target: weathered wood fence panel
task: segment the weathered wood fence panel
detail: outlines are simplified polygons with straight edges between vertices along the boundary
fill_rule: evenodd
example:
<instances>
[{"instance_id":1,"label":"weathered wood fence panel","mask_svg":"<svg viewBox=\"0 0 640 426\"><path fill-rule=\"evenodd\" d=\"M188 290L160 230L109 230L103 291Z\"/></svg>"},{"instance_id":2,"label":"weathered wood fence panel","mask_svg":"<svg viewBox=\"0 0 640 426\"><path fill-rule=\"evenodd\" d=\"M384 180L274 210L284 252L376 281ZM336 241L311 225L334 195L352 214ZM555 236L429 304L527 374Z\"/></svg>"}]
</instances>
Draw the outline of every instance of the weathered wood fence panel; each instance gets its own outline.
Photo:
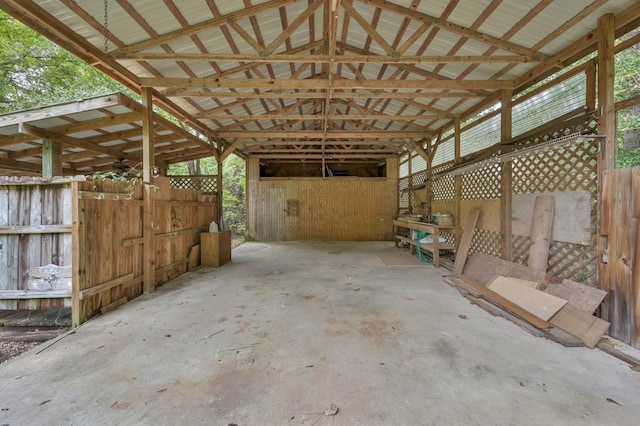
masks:
<instances>
[{"instance_id":1,"label":"weathered wood fence panel","mask_svg":"<svg viewBox=\"0 0 640 426\"><path fill-rule=\"evenodd\" d=\"M143 220L142 185L129 187L130 184L102 180L90 182L82 182L77 185L77 216L75 233L74 260L77 265L74 286L74 325L78 325L96 314L109 305L132 299L143 293ZM198 191L171 188L168 178L160 177L153 183L157 185L154 228L155 234L156 284L165 282L187 272L191 250L199 243L200 233L207 230L211 221L217 220L217 205L210 197Z\"/></svg>"},{"instance_id":2,"label":"weathered wood fence panel","mask_svg":"<svg viewBox=\"0 0 640 426\"><path fill-rule=\"evenodd\" d=\"M81 177L77 179L3 178L0 182L0 309L48 309L71 305L74 325L78 325L101 311L104 307L135 298L143 293L143 209L141 185L105 180L89 180ZM168 178L161 177L155 180L158 187L156 213L154 225L156 240L156 275L155 283L163 283L188 271L190 252L199 242L201 232L208 230L209 222L217 219L217 195L198 191L173 188ZM58 276L68 277L68 288L53 287L45 289L35 286L33 278L39 273L36 269L51 264L68 268ZM54 282L48 277L39 281L45 285Z\"/></svg>"},{"instance_id":3,"label":"weathered wood fence panel","mask_svg":"<svg viewBox=\"0 0 640 426\"><path fill-rule=\"evenodd\" d=\"M71 236L72 226L71 203L72 196L71 179L46 180L38 178L23 178L19 179L3 177L0 183L0 309L50 309L70 304L71 288L50 288L51 280L34 281L38 273L37 268L52 265L63 267L71 265ZM64 287L64 279L55 282ZM43 288L42 284L46 284L48 288Z\"/></svg>"},{"instance_id":4,"label":"weathered wood fence panel","mask_svg":"<svg viewBox=\"0 0 640 426\"><path fill-rule=\"evenodd\" d=\"M602 204L602 217L600 233L607 238L603 259L599 259L601 288L607 291L608 295L603 304L602 317L611 323L609 335L640 349L640 177L640 167L605 171Z\"/></svg>"}]
</instances>

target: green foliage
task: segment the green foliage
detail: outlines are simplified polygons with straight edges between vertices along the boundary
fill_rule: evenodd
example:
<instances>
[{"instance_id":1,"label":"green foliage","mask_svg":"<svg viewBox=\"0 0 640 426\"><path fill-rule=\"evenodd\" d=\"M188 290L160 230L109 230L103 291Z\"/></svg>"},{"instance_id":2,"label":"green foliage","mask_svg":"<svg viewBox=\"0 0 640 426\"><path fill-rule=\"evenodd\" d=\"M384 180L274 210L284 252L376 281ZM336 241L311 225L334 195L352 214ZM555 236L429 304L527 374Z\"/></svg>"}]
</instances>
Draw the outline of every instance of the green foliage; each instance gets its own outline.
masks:
<instances>
[{"instance_id":1,"label":"green foliage","mask_svg":"<svg viewBox=\"0 0 640 426\"><path fill-rule=\"evenodd\" d=\"M0 113L5 113L38 107L121 91L126 91L124 87L110 78L0 10Z\"/></svg>"},{"instance_id":2,"label":"green foliage","mask_svg":"<svg viewBox=\"0 0 640 426\"><path fill-rule=\"evenodd\" d=\"M113 182L118 182L123 184L124 188L127 192L127 198L131 199L135 190L136 185L143 183L142 170L142 163L138 163L137 165L121 172L113 171L102 171L93 173L92 177L94 181L105 180L110 180ZM159 187L156 185L150 185L151 189L155 191ZM100 198L104 198L106 194L101 194ZM98 189L94 185L94 190Z\"/></svg>"},{"instance_id":3,"label":"green foliage","mask_svg":"<svg viewBox=\"0 0 640 426\"><path fill-rule=\"evenodd\" d=\"M614 94L616 102L628 99L640 95L640 45L637 44L615 55L615 69ZM617 167L622 168L631 167L640 165L640 148L625 148L623 145L623 136L626 130L635 129L640 128L640 106L636 106L618 111L617 118L618 156L618 162ZM626 36L631 37L639 31L638 29Z\"/></svg>"},{"instance_id":4,"label":"green foliage","mask_svg":"<svg viewBox=\"0 0 640 426\"><path fill-rule=\"evenodd\" d=\"M637 166L640 166L640 148L627 149L621 147L618 151L618 161L617 168L625 168Z\"/></svg>"},{"instance_id":5,"label":"green foliage","mask_svg":"<svg viewBox=\"0 0 640 426\"><path fill-rule=\"evenodd\" d=\"M227 158L223 164L223 216L225 223L233 232L235 245L240 244L244 241L246 230L246 186L245 173L246 167L243 159L233 154ZM217 164L214 157L200 159L197 165L184 163L170 164L169 171L169 175L190 175L192 170L199 170L200 174L207 175L217 175Z\"/></svg>"},{"instance_id":6,"label":"green foliage","mask_svg":"<svg viewBox=\"0 0 640 426\"><path fill-rule=\"evenodd\" d=\"M246 168L245 161L239 157L232 155L223 163L223 215L226 225L232 230L235 237L240 243L244 241L246 230L246 185L245 174Z\"/></svg>"}]
</instances>

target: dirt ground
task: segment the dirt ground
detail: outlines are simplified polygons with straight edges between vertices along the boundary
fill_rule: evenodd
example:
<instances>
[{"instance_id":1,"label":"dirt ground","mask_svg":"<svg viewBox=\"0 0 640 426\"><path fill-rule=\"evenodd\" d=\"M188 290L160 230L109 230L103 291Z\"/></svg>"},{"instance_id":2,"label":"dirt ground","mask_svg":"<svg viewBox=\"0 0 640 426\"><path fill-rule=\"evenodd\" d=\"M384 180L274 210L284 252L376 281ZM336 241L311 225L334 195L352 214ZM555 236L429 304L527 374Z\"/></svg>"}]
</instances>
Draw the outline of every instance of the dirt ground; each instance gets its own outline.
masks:
<instances>
[{"instance_id":1,"label":"dirt ground","mask_svg":"<svg viewBox=\"0 0 640 426\"><path fill-rule=\"evenodd\" d=\"M4 362L16 357L32 349L36 346L42 342L26 342L4 341L0 341L0 364L4 363Z\"/></svg>"}]
</instances>

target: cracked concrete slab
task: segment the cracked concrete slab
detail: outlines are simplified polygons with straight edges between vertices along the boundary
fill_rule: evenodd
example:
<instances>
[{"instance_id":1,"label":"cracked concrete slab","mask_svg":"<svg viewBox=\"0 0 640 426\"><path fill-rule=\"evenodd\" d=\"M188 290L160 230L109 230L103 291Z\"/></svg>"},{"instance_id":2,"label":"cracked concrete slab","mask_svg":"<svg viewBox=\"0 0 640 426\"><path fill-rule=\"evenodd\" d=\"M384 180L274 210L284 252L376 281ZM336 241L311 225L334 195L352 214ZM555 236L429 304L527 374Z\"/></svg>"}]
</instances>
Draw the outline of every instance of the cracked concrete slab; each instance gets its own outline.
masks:
<instances>
[{"instance_id":1,"label":"cracked concrete slab","mask_svg":"<svg viewBox=\"0 0 640 426\"><path fill-rule=\"evenodd\" d=\"M281 243L246 243L233 251L233 262L217 269L209 268L189 273L109 313L92 320L39 354L38 348L0 366L0 424L19 425L44 424L87 425L116 424L147 425L169 424L264 425L444 425L635 424L640 416L640 376L622 362L596 349L570 348L532 336L511 323L475 307L441 279L448 271L438 267L385 266L375 255L395 249L389 242L285 242ZM332 403L338 411L329 416Z\"/></svg>"}]
</instances>

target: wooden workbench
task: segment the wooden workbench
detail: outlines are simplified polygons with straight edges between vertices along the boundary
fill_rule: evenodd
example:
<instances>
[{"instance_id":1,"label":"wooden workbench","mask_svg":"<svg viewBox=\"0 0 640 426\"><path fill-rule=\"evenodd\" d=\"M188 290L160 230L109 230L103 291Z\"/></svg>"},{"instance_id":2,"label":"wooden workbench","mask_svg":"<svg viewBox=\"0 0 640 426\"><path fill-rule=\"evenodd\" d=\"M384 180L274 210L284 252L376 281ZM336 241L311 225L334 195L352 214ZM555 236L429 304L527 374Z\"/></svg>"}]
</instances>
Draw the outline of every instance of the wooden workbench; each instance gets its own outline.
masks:
<instances>
[{"instance_id":1,"label":"wooden workbench","mask_svg":"<svg viewBox=\"0 0 640 426\"><path fill-rule=\"evenodd\" d=\"M449 226L445 226L422 222L416 222L397 220L393 220L393 233L395 246L398 247L399 240L409 243L411 248L410 251L413 252L413 248L416 244L416 240L410 238L400 234L398 230L400 228L406 228L410 230L414 230L427 232L433 236L433 244L420 244L421 248L431 253L433 257L434 266L439 267L440 261L440 250L456 251L453 245L439 242L440 232L457 233L457 229L454 225Z\"/></svg>"}]
</instances>

